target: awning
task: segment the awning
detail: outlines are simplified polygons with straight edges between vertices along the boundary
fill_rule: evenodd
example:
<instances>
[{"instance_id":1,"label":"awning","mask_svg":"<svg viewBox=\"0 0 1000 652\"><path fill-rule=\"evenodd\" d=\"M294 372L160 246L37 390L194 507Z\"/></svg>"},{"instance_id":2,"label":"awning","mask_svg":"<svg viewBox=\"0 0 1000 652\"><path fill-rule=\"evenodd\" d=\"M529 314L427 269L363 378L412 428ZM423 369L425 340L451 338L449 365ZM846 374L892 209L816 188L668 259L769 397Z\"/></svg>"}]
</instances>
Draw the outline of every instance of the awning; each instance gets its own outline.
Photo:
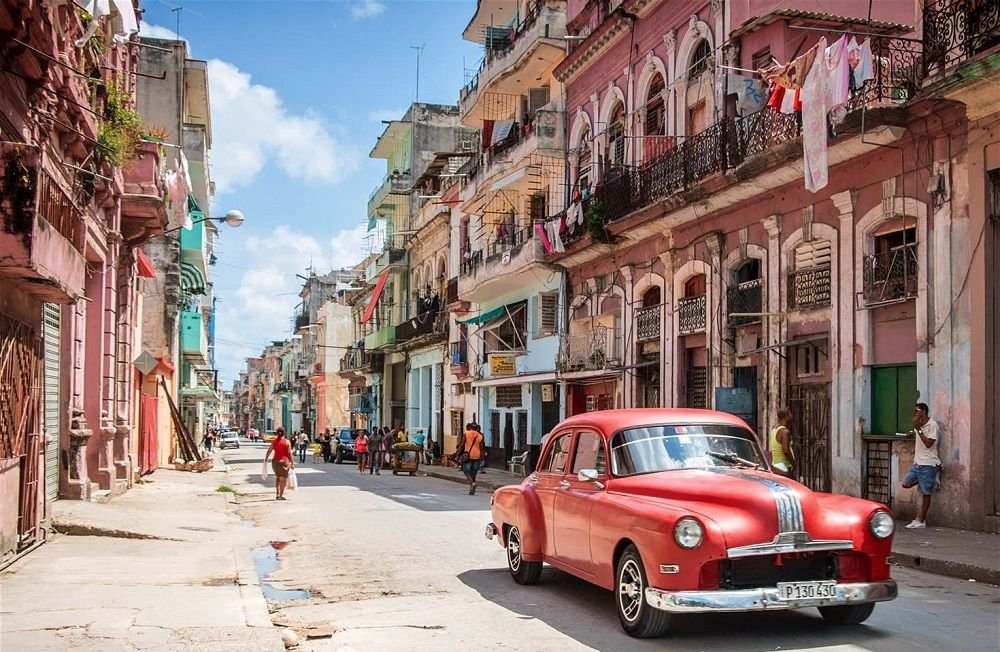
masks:
<instances>
[{"instance_id":1,"label":"awning","mask_svg":"<svg viewBox=\"0 0 1000 652\"><path fill-rule=\"evenodd\" d=\"M557 379L555 372L544 372L542 373L536 373L511 376L506 376L481 380L472 382L472 387L482 387L508 385L519 385L525 383L538 383L553 382Z\"/></svg>"},{"instance_id":2,"label":"awning","mask_svg":"<svg viewBox=\"0 0 1000 652\"><path fill-rule=\"evenodd\" d=\"M179 392L181 399L191 399L196 401L205 400L219 400L219 395L210 387L203 385L199 385L192 388L186 388L182 387Z\"/></svg>"},{"instance_id":3,"label":"awning","mask_svg":"<svg viewBox=\"0 0 1000 652\"><path fill-rule=\"evenodd\" d=\"M493 321L506 316L508 312L513 313L518 309L526 305L526 301L522 300L514 303L503 305L493 309L483 312L478 315L462 320L455 319L457 324L465 324L478 325Z\"/></svg>"},{"instance_id":4,"label":"awning","mask_svg":"<svg viewBox=\"0 0 1000 652\"><path fill-rule=\"evenodd\" d=\"M194 265L186 262L181 262L181 288L191 294L205 294L207 287L204 275L200 269Z\"/></svg>"},{"instance_id":5,"label":"awning","mask_svg":"<svg viewBox=\"0 0 1000 652\"><path fill-rule=\"evenodd\" d=\"M156 277L156 271L154 265L141 249L135 249L138 275L141 277L151 279Z\"/></svg>"},{"instance_id":6,"label":"awning","mask_svg":"<svg viewBox=\"0 0 1000 652\"><path fill-rule=\"evenodd\" d=\"M389 267L380 274L375 287L373 291L369 302L364 312L360 323L364 324L368 322L372 316L388 278L390 271Z\"/></svg>"},{"instance_id":7,"label":"awning","mask_svg":"<svg viewBox=\"0 0 1000 652\"><path fill-rule=\"evenodd\" d=\"M524 167L512 173L492 184L490 188L491 191L496 191L524 177L528 168Z\"/></svg>"}]
</instances>

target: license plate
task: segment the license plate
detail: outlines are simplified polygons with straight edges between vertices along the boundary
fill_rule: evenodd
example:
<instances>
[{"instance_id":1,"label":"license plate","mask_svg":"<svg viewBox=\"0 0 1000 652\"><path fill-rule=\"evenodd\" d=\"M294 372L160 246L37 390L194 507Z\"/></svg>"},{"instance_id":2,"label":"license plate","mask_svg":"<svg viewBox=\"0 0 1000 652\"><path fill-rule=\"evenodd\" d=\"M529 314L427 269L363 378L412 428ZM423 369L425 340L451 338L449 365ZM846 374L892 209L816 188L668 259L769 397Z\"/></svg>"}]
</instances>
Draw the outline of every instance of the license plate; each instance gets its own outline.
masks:
<instances>
[{"instance_id":1,"label":"license plate","mask_svg":"<svg viewBox=\"0 0 1000 652\"><path fill-rule=\"evenodd\" d=\"M779 598L785 601L820 600L835 597L836 593L836 582L832 581L808 581L806 582L797 582L777 583Z\"/></svg>"}]
</instances>

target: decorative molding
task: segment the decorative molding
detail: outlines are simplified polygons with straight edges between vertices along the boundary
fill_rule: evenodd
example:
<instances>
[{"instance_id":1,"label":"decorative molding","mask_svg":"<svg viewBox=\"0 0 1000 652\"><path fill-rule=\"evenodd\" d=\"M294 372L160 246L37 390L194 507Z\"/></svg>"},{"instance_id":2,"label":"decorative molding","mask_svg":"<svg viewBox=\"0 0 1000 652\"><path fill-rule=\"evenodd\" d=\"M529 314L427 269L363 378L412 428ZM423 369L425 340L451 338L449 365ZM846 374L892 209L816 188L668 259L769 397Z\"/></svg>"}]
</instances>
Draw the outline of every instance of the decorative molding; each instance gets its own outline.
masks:
<instances>
[{"instance_id":1,"label":"decorative molding","mask_svg":"<svg viewBox=\"0 0 1000 652\"><path fill-rule=\"evenodd\" d=\"M663 41L669 53L673 53L676 46L676 30L671 30L663 35Z\"/></svg>"},{"instance_id":2,"label":"decorative molding","mask_svg":"<svg viewBox=\"0 0 1000 652\"><path fill-rule=\"evenodd\" d=\"M803 208L803 240L807 242L812 241L813 237L812 229L814 218L814 205L808 205Z\"/></svg>"},{"instance_id":3,"label":"decorative molding","mask_svg":"<svg viewBox=\"0 0 1000 652\"><path fill-rule=\"evenodd\" d=\"M689 19L689 32L690 32L697 36L701 36L701 29L699 23L699 19L696 14L692 14Z\"/></svg>"},{"instance_id":4,"label":"decorative molding","mask_svg":"<svg viewBox=\"0 0 1000 652\"><path fill-rule=\"evenodd\" d=\"M781 231L781 214L779 213L767 217L762 220L762 223L770 239L776 239L780 237Z\"/></svg>"},{"instance_id":5,"label":"decorative molding","mask_svg":"<svg viewBox=\"0 0 1000 652\"><path fill-rule=\"evenodd\" d=\"M711 11L713 15L719 16L722 11L722 0L711 0Z\"/></svg>"},{"instance_id":6,"label":"decorative molding","mask_svg":"<svg viewBox=\"0 0 1000 652\"><path fill-rule=\"evenodd\" d=\"M882 203L883 217L886 219L896 216L895 208L896 186L896 178L892 177L884 180L882 183Z\"/></svg>"},{"instance_id":7,"label":"decorative molding","mask_svg":"<svg viewBox=\"0 0 1000 652\"><path fill-rule=\"evenodd\" d=\"M835 205L842 219L845 217L852 217L857 195L857 190L851 190L838 193L831 196L831 199Z\"/></svg>"},{"instance_id":8,"label":"decorative molding","mask_svg":"<svg viewBox=\"0 0 1000 652\"><path fill-rule=\"evenodd\" d=\"M706 235L705 240L707 246L713 258L719 259L722 243L721 239L717 233L711 233Z\"/></svg>"}]
</instances>

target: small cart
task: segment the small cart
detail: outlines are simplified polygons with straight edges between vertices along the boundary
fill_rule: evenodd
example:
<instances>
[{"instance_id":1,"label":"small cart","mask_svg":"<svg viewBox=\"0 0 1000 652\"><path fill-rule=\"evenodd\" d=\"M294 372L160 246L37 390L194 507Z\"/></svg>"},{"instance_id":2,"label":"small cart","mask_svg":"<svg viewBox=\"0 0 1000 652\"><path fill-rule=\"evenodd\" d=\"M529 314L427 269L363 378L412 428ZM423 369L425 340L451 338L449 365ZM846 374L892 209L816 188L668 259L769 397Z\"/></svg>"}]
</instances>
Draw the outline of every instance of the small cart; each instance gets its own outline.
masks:
<instances>
[{"instance_id":1,"label":"small cart","mask_svg":"<svg viewBox=\"0 0 1000 652\"><path fill-rule=\"evenodd\" d=\"M391 449L390 464L392 469L393 475L397 475L401 472L408 472L411 476L415 474L419 466L419 457L422 447L414 443L406 442L402 442L393 445Z\"/></svg>"}]
</instances>

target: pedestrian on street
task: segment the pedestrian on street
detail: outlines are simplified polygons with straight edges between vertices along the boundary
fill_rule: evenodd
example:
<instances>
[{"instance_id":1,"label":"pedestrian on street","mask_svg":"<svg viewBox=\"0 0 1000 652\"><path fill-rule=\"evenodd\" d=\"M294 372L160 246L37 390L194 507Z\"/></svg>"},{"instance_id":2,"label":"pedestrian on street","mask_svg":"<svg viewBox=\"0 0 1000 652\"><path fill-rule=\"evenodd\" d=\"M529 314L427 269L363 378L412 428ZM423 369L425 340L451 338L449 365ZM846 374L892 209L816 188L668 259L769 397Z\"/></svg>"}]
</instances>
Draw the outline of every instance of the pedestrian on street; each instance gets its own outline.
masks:
<instances>
[{"instance_id":1,"label":"pedestrian on street","mask_svg":"<svg viewBox=\"0 0 1000 652\"><path fill-rule=\"evenodd\" d=\"M796 462L791 443L791 432L789 428L792 418L791 411L786 407L780 407L777 412L778 425L769 432L769 450L771 458L771 466L780 475L794 479L796 475Z\"/></svg>"},{"instance_id":2,"label":"pedestrian on street","mask_svg":"<svg viewBox=\"0 0 1000 652\"><path fill-rule=\"evenodd\" d=\"M310 439L307 433L304 431L300 433L298 442L299 462L304 463Z\"/></svg>"},{"instance_id":3,"label":"pedestrian on street","mask_svg":"<svg viewBox=\"0 0 1000 652\"><path fill-rule=\"evenodd\" d=\"M413 437L412 438L412 442L420 447L420 451L417 451L417 455L418 461L424 461L424 445L426 441L426 438L421 429L417 429Z\"/></svg>"},{"instance_id":4,"label":"pedestrian on street","mask_svg":"<svg viewBox=\"0 0 1000 652\"><path fill-rule=\"evenodd\" d=\"M358 465L359 473L363 475L365 471L367 462L369 447L369 439L366 430L360 430L355 442L355 453Z\"/></svg>"},{"instance_id":5,"label":"pedestrian on street","mask_svg":"<svg viewBox=\"0 0 1000 652\"><path fill-rule=\"evenodd\" d=\"M428 454L428 464L434 464L435 461L441 459L441 447L439 443L435 439L431 444Z\"/></svg>"},{"instance_id":6,"label":"pedestrian on street","mask_svg":"<svg viewBox=\"0 0 1000 652\"><path fill-rule=\"evenodd\" d=\"M276 432L276 438L270 445L265 455L265 464L273 456L271 463L275 478L276 500L286 500L284 495L290 470L294 467L291 445L285 436L285 431L283 427L279 426Z\"/></svg>"},{"instance_id":7,"label":"pedestrian on street","mask_svg":"<svg viewBox=\"0 0 1000 652\"><path fill-rule=\"evenodd\" d=\"M929 407L924 403L916 403L912 419L913 430L908 432L906 436L915 438L915 443L913 464L902 481L902 488L911 488L917 485L922 499L917 517L905 527L911 529L925 528L927 515L931 501L931 493L937 484L941 463L938 452L939 427L937 423L929 417Z\"/></svg>"},{"instance_id":8,"label":"pedestrian on street","mask_svg":"<svg viewBox=\"0 0 1000 652\"><path fill-rule=\"evenodd\" d=\"M476 490L476 478L480 464L484 456L484 439L476 424L468 422L459 451L459 460L464 474L469 484L469 495L474 495Z\"/></svg>"},{"instance_id":9,"label":"pedestrian on street","mask_svg":"<svg viewBox=\"0 0 1000 652\"><path fill-rule=\"evenodd\" d=\"M203 445L206 452L211 453L212 451L212 437L211 433L206 433L203 440Z\"/></svg>"},{"instance_id":10,"label":"pedestrian on street","mask_svg":"<svg viewBox=\"0 0 1000 652\"><path fill-rule=\"evenodd\" d=\"M382 466L382 454L381 449L383 438L383 434L381 428L375 428L369 437L368 445L370 458L369 471L370 474L379 474Z\"/></svg>"},{"instance_id":11,"label":"pedestrian on street","mask_svg":"<svg viewBox=\"0 0 1000 652\"><path fill-rule=\"evenodd\" d=\"M331 458L331 436L330 429L326 427L324 434L320 437L321 452L325 463L329 463Z\"/></svg>"},{"instance_id":12,"label":"pedestrian on street","mask_svg":"<svg viewBox=\"0 0 1000 652\"><path fill-rule=\"evenodd\" d=\"M487 448L484 445L482 448L482 455L479 466L478 471L481 473L486 473L486 470L488 462L488 457L489 453ZM474 424L474 429L479 432L481 437L483 437L482 432L481 426L478 424Z\"/></svg>"}]
</instances>

